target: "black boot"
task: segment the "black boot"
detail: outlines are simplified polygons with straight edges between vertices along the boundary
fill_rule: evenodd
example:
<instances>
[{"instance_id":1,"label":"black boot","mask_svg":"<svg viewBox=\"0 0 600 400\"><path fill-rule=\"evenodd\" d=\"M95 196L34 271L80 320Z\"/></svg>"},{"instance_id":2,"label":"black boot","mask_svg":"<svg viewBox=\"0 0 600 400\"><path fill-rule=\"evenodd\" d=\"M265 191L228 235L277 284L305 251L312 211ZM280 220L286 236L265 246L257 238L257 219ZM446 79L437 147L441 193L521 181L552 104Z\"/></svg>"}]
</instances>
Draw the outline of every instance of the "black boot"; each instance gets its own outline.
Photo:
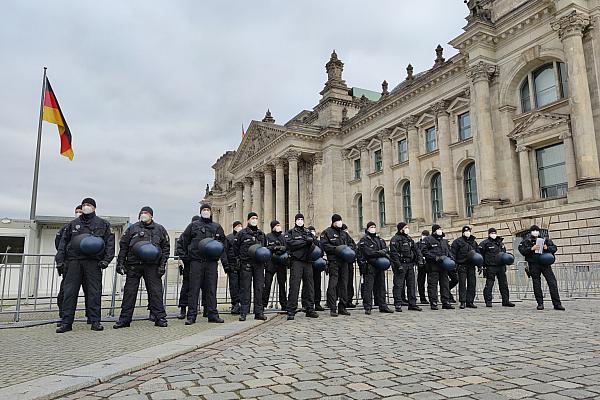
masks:
<instances>
[{"instance_id":1,"label":"black boot","mask_svg":"<svg viewBox=\"0 0 600 400\"><path fill-rule=\"evenodd\" d=\"M311 318L317 318L320 316L313 310L308 310L306 313L306 317Z\"/></svg>"},{"instance_id":2,"label":"black boot","mask_svg":"<svg viewBox=\"0 0 600 400\"><path fill-rule=\"evenodd\" d=\"M351 314L347 311L345 307L341 306L343 307L338 307L338 313L339 315L350 316Z\"/></svg>"},{"instance_id":3,"label":"black boot","mask_svg":"<svg viewBox=\"0 0 600 400\"><path fill-rule=\"evenodd\" d=\"M104 327L102 325L99 321L94 321L96 322L92 322L91 326L91 330L94 331L103 331Z\"/></svg>"},{"instance_id":4,"label":"black boot","mask_svg":"<svg viewBox=\"0 0 600 400\"><path fill-rule=\"evenodd\" d=\"M371 315L371 309L369 308L365 308L365 310L364 310L366 315Z\"/></svg>"},{"instance_id":5,"label":"black boot","mask_svg":"<svg viewBox=\"0 0 600 400\"><path fill-rule=\"evenodd\" d=\"M432 310L437 310L439 309L437 304L430 304L431 311Z\"/></svg>"},{"instance_id":6,"label":"black boot","mask_svg":"<svg viewBox=\"0 0 600 400\"><path fill-rule=\"evenodd\" d=\"M537 306L537 310L544 310L544 306L543 303L539 303Z\"/></svg>"},{"instance_id":7,"label":"black boot","mask_svg":"<svg viewBox=\"0 0 600 400\"><path fill-rule=\"evenodd\" d=\"M149 315L148 319L152 322L155 322L156 321L156 317L150 310Z\"/></svg>"},{"instance_id":8,"label":"black boot","mask_svg":"<svg viewBox=\"0 0 600 400\"><path fill-rule=\"evenodd\" d=\"M395 312L402 312L402 310L401 306L396 306L395 308Z\"/></svg>"},{"instance_id":9,"label":"black boot","mask_svg":"<svg viewBox=\"0 0 600 400\"><path fill-rule=\"evenodd\" d=\"M255 318L255 320L259 320L266 321L267 319L267 317L262 313L258 314L255 314L254 320Z\"/></svg>"},{"instance_id":10,"label":"black boot","mask_svg":"<svg viewBox=\"0 0 600 400\"><path fill-rule=\"evenodd\" d=\"M294 313L290 312L288 312L287 317L287 319L288 321L296 319L295 318L295 317Z\"/></svg>"},{"instance_id":11,"label":"black boot","mask_svg":"<svg viewBox=\"0 0 600 400\"><path fill-rule=\"evenodd\" d=\"M61 323L61 325L56 329L56 333L64 333L70 331L72 331L72 325Z\"/></svg>"},{"instance_id":12,"label":"black boot","mask_svg":"<svg viewBox=\"0 0 600 400\"><path fill-rule=\"evenodd\" d=\"M167 322L166 318L160 318L162 319L157 319L155 322L155 326L160 327L166 327L168 326L168 322Z\"/></svg>"},{"instance_id":13,"label":"black boot","mask_svg":"<svg viewBox=\"0 0 600 400\"><path fill-rule=\"evenodd\" d=\"M475 304L471 303L467 303L466 306L467 308L471 308L474 309L478 307Z\"/></svg>"},{"instance_id":14,"label":"black boot","mask_svg":"<svg viewBox=\"0 0 600 400\"><path fill-rule=\"evenodd\" d=\"M242 322L246 321L246 314L240 314L239 319L240 322Z\"/></svg>"},{"instance_id":15,"label":"black boot","mask_svg":"<svg viewBox=\"0 0 600 400\"><path fill-rule=\"evenodd\" d=\"M231 309L231 314L234 315L239 315L241 311L241 307L239 303L238 303L234 305L233 305Z\"/></svg>"},{"instance_id":16,"label":"black boot","mask_svg":"<svg viewBox=\"0 0 600 400\"><path fill-rule=\"evenodd\" d=\"M463 302L461 302L460 305L460 309L464 309L466 308L466 304Z\"/></svg>"},{"instance_id":17,"label":"black boot","mask_svg":"<svg viewBox=\"0 0 600 400\"><path fill-rule=\"evenodd\" d=\"M186 306L182 306L181 308L180 306L180 312L176 319L178 319L182 320L186 318Z\"/></svg>"},{"instance_id":18,"label":"black boot","mask_svg":"<svg viewBox=\"0 0 600 400\"><path fill-rule=\"evenodd\" d=\"M191 325L196 323L196 319L194 318L189 318L185 321L185 325Z\"/></svg>"},{"instance_id":19,"label":"black boot","mask_svg":"<svg viewBox=\"0 0 600 400\"><path fill-rule=\"evenodd\" d=\"M508 302L504 302L502 305L502 306L507 307L515 307L515 304L509 301Z\"/></svg>"},{"instance_id":20,"label":"black boot","mask_svg":"<svg viewBox=\"0 0 600 400\"><path fill-rule=\"evenodd\" d=\"M315 311L319 311L321 312L326 310L319 304L315 304Z\"/></svg>"},{"instance_id":21,"label":"black boot","mask_svg":"<svg viewBox=\"0 0 600 400\"><path fill-rule=\"evenodd\" d=\"M555 310L564 311L565 311L564 305L563 307L561 304L557 304L559 305L555 305L554 308Z\"/></svg>"},{"instance_id":22,"label":"black boot","mask_svg":"<svg viewBox=\"0 0 600 400\"><path fill-rule=\"evenodd\" d=\"M346 308L350 308L351 309L356 308L356 305L353 303L349 303L346 307Z\"/></svg>"},{"instance_id":23,"label":"black boot","mask_svg":"<svg viewBox=\"0 0 600 400\"><path fill-rule=\"evenodd\" d=\"M455 307L450 304L443 304L442 307L442 309L455 309L453 308Z\"/></svg>"},{"instance_id":24,"label":"black boot","mask_svg":"<svg viewBox=\"0 0 600 400\"><path fill-rule=\"evenodd\" d=\"M224 320L217 315L213 315L213 316L208 317L208 322L211 323L224 323Z\"/></svg>"},{"instance_id":25,"label":"black boot","mask_svg":"<svg viewBox=\"0 0 600 400\"><path fill-rule=\"evenodd\" d=\"M123 328L130 327L130 322L123 321L119 320L113 325L113 329L118 329Z\"/></svg>"},{"instance_id":26,"label":"black boot","mask_svg":"<svg viewBox=\"0 0 600 400\"><path fill-rule=\"evenodd\" d=\"M408 310L413 311L422 311L422 310L419 306L415 305L414 306L410 306L409 305Z\"/></svg>"},{"instance_id":27,"label":"black boot","mask_svg":"<svg viewBox=\"0 0 600 400\"><path fill-rule=\"evenodd\" d=\"M388 307L386 305L385 307L381 307L379 310L380 313L391 313L395 312Z\"/></svg>"}]
</instances>

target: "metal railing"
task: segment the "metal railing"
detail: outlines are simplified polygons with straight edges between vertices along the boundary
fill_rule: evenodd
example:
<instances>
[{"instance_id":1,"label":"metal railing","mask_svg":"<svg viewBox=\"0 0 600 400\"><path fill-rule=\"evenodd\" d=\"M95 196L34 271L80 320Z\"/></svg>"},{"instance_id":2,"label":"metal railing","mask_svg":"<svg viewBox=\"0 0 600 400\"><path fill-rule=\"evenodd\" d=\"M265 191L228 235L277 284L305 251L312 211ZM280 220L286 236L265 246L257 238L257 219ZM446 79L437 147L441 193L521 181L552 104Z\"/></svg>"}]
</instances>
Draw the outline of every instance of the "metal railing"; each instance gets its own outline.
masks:
<instances>
[{"instance_id":1,"label":"metal railing","mask_svg":"<svg viewBox=\"0 0 600 400\"><path fill-rule=\"evenodd\" d=\"M57 275L53 254L28 254L0 253L0 326L12 325L16 322L49 322L57 319L58 315L57 296L59 291L61 278ZM600 298L600 264L554 264L553 269L557 279L559 291L562 298ZM114 317L118 314L122 298L125 277L116 273L114 260L103 273L102 309L103 317ZM177 308L182 280L179 274L179 258L170 257L167 272L163 277L163 296L167 311L173 312ZM516 265L508 267L507 276L512 300L534 299L531 280L525 274L526 262L520 261ZM230 300L227 275L220 269L217 292L217 302L221 311L227 313ZM278 304L278 287L275 276L272 286L267 311L276 311ZM356 266L354 277L354 299L360 303L362 280ZM147 294L142 280L136 305L137 310L147 308ZM391 269L386 272L386 288L388 303L393 303L392 290L393 273ZM478 274L477 287L477 300L481 300L485 279ZM328 278L326 274L322 274L322 298L324 302ZM83 293L79 293L78 316L83 310ZM548 296L548 287L542 278L544 294ZM494 298L499 299L498 284L494 288ZM458 286L453 291L457 297Z\"/></svg>"}]
</instances>

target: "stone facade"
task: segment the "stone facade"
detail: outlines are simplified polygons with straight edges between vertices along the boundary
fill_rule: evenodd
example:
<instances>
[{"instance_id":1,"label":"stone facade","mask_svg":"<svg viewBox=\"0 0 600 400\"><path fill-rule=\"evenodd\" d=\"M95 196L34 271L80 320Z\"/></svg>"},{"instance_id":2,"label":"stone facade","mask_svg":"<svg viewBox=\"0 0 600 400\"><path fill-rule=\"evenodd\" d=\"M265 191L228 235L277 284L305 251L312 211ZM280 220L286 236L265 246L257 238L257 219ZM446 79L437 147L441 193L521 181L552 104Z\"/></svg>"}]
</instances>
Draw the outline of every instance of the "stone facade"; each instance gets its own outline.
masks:
<instances>
[{"instance_id":1,"label":"stone facade","mask_svg":"<svg viewBox=\"0 0 600 400\"><path fill-rule=\"evenodd\" d=\"M213 166L217 177L205 199L213 204L216 218L228 231L233 220L243 220L250 210L258 212L265 227L274 217L289 226L289 217L302 210L308 222L320 230L329 225L331 213L340 212L354 237L362 235L362 228L370 219L378 223L385 238L393 234L398 221L409 220L414 234L430 226L434 220L441 224L451 238L457 235L463 225L472 225L479 238L485 237L488 226L496 227L510 249L518 243L523 232L534 222L547 230L560 247L558 262L600 262L600 170L599 157L600 131L600 0L469 0L465 32L449 42L459 53L446 61L439 45L432 68L416 75L409 64L405 80L390 91L384 80L380 96L354 96L361 92L349 87L343 79L344 65L334 50L326 65L327 79L318 104L310 111L306 109L281 126L268 111L263 121L252 121L238 149L222 155Z\"/></svg>"}]
</instances>

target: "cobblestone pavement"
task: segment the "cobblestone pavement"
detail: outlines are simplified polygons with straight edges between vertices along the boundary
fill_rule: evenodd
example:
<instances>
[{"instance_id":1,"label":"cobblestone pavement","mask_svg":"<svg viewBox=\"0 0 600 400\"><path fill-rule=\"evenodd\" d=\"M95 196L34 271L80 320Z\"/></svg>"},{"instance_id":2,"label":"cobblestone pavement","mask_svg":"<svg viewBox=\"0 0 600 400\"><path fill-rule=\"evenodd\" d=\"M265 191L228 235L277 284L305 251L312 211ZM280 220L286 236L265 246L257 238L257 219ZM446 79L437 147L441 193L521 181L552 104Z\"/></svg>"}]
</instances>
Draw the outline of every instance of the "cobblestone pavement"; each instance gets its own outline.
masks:
<instances>
[{"instance_id":1,"label":"cobblestone pavement","mask_svg":"<svg viewBox=\"0 0 600 400\"><path fill-rule=\"evenodd\" d=\"M448 310L383 314L374 312L370 317L355 309L352 316L332 318L325 312L316 321L300 316L294 321L278 320L227 340L68 396L63 399L86 398L151 399L155 400L189 398L220 399L254 398L265 399L302 399L325 398L367 399L382 398L407 399L530 399L600 399L600 302L591 300L565 301L566 311L536 311L534 302L524 302L511 309L495 305L492 309L481 307L476 310Z\"/></svg>"},{"instance_id":2,"label":"cobblestone pavement","mask_svg":"<svg viewBox=\"0 0 600 400\"><path fill-rule=\"evenodd\" d=\"M93 332L85 322L78 322L73 325L73 331L61 335L55 333L56 325L52 324L31 327L0 330L0 388L13 385L43 376L115 357L195 334L215 326L215 324L208 324L205 319L199 318L197 323L191 326L185 326L183 321L169 318L169 328L159 328L149 321L133 321L130 328L116 330L112 329L113 322L103 321L105 330L101 332ZM221 315L228 323L236 319L230 315Z\"/></svg>"}]
</instances>

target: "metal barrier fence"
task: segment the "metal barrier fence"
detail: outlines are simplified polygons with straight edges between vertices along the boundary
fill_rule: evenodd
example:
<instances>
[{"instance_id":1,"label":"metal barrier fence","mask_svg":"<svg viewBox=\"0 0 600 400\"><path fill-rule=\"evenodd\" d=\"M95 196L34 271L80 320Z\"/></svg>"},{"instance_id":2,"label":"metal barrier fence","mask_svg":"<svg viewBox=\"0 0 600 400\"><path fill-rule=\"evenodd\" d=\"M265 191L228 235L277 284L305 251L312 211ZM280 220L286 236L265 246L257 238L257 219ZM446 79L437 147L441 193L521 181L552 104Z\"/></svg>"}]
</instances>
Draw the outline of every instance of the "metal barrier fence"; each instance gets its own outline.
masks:
<instances>
[{"instance_id":1,"label":"metal barrier fence","mask_svg":"<svg viewBox=\"0 0 600 400\"><path fill-rule=\"evenodd\" d=\"M59 290L61 278L57 275L53 254L28 254L0 253L0 325L5 325L20 321L37 322L55 320L59 314L56 299ZM600 298L600 264L554 264L553 269L556 276L561 297L566 298ZM103 273L103 290L102 303L103 317L115 317L119 312L125 277L116 273L114 260ZM526 262L520 262L508 268L507 274L511 299L521 300L534 298L531 280L525 274ZM167 272L163 278L164 302L167 310L173 311L177 307L181 284L178 258L169 258ZM222 312L227 312L230 301L227 276L220 268L217 295L217 301ZM278 286L274 277L267 311L276 311L278 304ZM388 303L393 303L392 290L393 273L390 268L386 273L386 288ZM353 298L360 303L361 297L361 277L355 267L354 282L355 293ZM147 308L147 295L142 281L138 296L136 308ZM481 300L485 279L479 274L477 284L477 300ZM322 273L322 298L324 304L326 297L327 275ZM83 310L83 294L80 293L78 311ZM548 295L548 287L542 278L544 294ZM497 283L494 288L494 298L499 299ZM457 297L458 286L453 291Z\"/></svg>"}]
</instances>

